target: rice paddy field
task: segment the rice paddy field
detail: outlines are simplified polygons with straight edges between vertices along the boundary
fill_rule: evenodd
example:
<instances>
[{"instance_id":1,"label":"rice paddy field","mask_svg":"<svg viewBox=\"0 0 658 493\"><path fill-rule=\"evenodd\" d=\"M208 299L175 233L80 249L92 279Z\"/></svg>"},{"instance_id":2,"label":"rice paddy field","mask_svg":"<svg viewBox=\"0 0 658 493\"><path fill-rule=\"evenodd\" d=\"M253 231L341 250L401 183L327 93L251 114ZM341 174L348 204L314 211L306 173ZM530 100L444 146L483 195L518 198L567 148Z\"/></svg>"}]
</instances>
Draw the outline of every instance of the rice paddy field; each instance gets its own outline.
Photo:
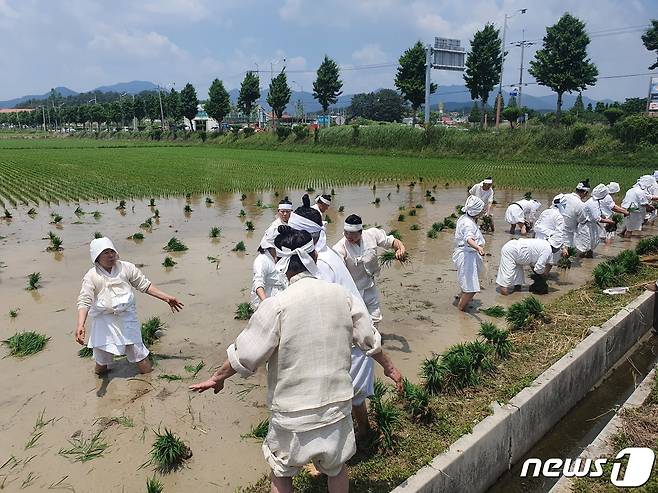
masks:
<instances>
[{"instance_id":1,"label":"rice paddy field","mask_svg":"<svg viewBox=\"0 0 658 493\"><path fill-rule=\"evenodd\" d=\"M215 193L229 191L275 190L281 188L322 188L383 182L394 182L431 180L452 185L473 183L489 175L493 176L497 187L519 189L568 190L587 176L594 183L616 181L624 188L633 184L638 176L652 171L656 163L647 163L646 167L569 165L495 160L368 155L364 154L338 154L272 150L233 149L210 144L171 145L130 141L107 141L61 138L62 139L0 139L0 207L14 207L18 204L34 204L64 201L170 196L191 193Z\"/></svg>"}]
</instances>

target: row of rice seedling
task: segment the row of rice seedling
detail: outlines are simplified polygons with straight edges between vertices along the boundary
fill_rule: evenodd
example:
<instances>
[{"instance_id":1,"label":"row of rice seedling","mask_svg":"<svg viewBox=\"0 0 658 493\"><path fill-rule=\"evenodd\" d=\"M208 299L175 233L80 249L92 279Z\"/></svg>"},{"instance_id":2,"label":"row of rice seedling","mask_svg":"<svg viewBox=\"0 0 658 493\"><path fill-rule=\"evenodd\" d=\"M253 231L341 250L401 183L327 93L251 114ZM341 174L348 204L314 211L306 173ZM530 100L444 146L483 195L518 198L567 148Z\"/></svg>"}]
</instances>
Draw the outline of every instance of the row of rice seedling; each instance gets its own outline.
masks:
<instances>
[{"instance_id":1,"label":"row of rice seedling","mask_svg":"<svg viewBox=\"0 0 658 493\"><path fill-rule=\"evenodd\" d=\"M615 257L605 262L600 263L594 268L593 273L594 282L598 288L603 289L618 286L623 286L626 278L630 275L635 274L639 271L641 265L641 261L637 252L632 250L624 250Z\"/></svg>"}]
</instances>

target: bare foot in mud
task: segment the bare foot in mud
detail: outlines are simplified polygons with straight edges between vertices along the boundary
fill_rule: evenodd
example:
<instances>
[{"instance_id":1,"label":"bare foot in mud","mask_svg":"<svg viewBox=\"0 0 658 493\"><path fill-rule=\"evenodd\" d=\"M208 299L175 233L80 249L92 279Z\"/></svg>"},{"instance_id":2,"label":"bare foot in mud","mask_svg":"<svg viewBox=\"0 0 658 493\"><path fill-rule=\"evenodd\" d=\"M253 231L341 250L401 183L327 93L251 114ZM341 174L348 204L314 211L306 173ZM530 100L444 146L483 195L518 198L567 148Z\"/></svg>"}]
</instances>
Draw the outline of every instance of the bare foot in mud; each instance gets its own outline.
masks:
<instances>
[{"instance_id":1,"label":"bare foot in mud","mask_svg":"<svg viewBox=\"0 0 658 493\"><path fill-rule=\"evenodd\" d=\"M107 365L102 365L96 364L95 369L94 371L96 375L101 376L105 375L106 374L110 371Z\"/></svg>"}]
</instances>

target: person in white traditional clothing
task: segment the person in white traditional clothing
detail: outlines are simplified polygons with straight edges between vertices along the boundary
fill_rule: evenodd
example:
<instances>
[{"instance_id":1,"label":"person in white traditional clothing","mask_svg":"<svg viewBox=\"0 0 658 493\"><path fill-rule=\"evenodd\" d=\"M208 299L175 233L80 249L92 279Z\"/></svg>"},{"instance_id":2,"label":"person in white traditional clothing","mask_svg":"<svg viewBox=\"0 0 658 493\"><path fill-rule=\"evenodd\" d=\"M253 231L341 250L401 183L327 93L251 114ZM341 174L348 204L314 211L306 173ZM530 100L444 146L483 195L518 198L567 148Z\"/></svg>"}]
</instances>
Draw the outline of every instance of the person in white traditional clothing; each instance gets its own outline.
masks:
<instances>
[{"instance_id":1,"label":"person in white traditional clothing","mask_svg":"<svg viewBox=\"0 0 658 493\"><path fill-rule=\"evenodd\" d=\"M582 257L589 258L593 258L593 253L599 242L603 229L601 225L614 225L614 221L605 217L601 203L609 193L605 184L598 184L592 191L591 197L585 202L583 211L585 222L579 224L577 232L574 239L576 247Z\"/></svg>"},{"instance_id":2,"label":"person in white traditional clothing","mask_svg":"<svg viewBox=\"0 0 658 493\"><path fill-rule=\"evenodd\" d=\"M621 234L624 238L631 238L633 231L641 231L646 212L651 212L654 208L651 204L651 200L658 200L658 196L652 196L648 191L655 181L650 175L643 175L634 186L627 191L621 205L624 208L629 212L624 221L624 228Z\"/></svg>"},{"instance_id":3,"label":"person in white traditional clothing","mask_svg":"<svg viewBox=\"0 0 658 493\"><path fill-rule=\"evenodd\" d=\"M362 220L359 216L352 214L345 219L344 226L344 237L333 246L333 250L342 258L355 283L376 327L382 319L379 296L374 277L380 272L380 265L377 253L377 248L394 249L396 258L403 258L406 252L404 244L399 240L388 234L383 230L375 227L364 230Z\"/></svg>"},{"instance_id":4,"label":"person in white traditional clothing","mask_svg":"<svg viewBox=\"0 0 658 493\"><path fill-rule=\"evenodd\" d=\"M551 206L542 212L534 225L535 239L543 239L547 240L550 236L558 234L564 236L564 218L562 213L565 203L564 194L558 194L553 198ZM552 264L556 265L561 255L561 251L557 251L553 256Z\"/></svg>"},{"instance_id":5,"label":"person in white traditional clothing","mask_svg":"<svg viewBox=\"0 0 658 493\"><path fill-rule=\"evenodd\" d=\"M312 207L317 210L322 214L323 214L328 210L331 205L332 200L332 196L328 194L320 194L315 199L315 203Z\"/></svg>"},{"instance_id":6,"label":"person in white traditional clothing","mask_svg":"<svg viewBox=\"0 0 658 493\"><path fill-rule=\"evenodd\" d=\"M506 210L505 219L508 224L510 224L510 234L514 234L518 225L520 234L525 236L530 229L532 229L538 211L542 204L534 199L524 199L511 203Z\"/></svg>"},{"instance_id":7,"label":"person in white traditional clothing","mask_svg":"<svg viewBox=\"0 0 658 493\"><path fill-rule=\"evenodd\" d=\"M520 290L524 282L524 267L532 266L535 273L547 277L551 269L554 254L562 249L563 243L563 237L560 233L551 235L548 239L526 238L509 240L501 249L501 258L496 280L501 294L507 295L516 290Z\"/></svg>"},{"instance_id":8,"label":"person in white traditional clothing","mask_svg":"<svg viewBox=\"0 0 658 493\"><path fill-rule=\"evenodd\" d=\"M277 228L283 224L287 224L291 214L293 210L293 206L287 195L279 203L276 217L272 223L268 227L263 237L264 240L266 237L275 238L278 233Z\"/></svg>"},{"instance_id":9,"label":"person in white traditional clothing","mask_svg":"<svg viewBox=\"0 0 658 493\"><path fill-rule=\"evenodd\" d=\"M469 195L475 196L482 200L485 205L483 211L483 215L490 216L492 215L492 208L494 200L494 191L492 186L493 180L491 176L489 176L482 181L473 185L469 191Z\"/></svg>"},{"instance_id":10,"label":"person in white traditional clothing","mask_svg":"<svg viewBox=\"0 0 658 493\"><path fill-rule=\"evenodd\" d=\"M583 199L588 195L590 190L589 179L586 179L578 184L574 192L564 195L564 205L561 211L564 217L564 246L571 247L575 246L575 235L578 229L578 226L586 221L583 210L584 206Z\"/></svg>"},{"instance_id":11,"label":"person in white traditional clothing","mask_svg":"<svg viewBox=\"0 0 658 493\"><path fill-rule=\"evenodd\" d=\"M75 340L83 346L86 334L85 324L88 316L92 319L91 333L87 346L92 349L95 362L95 372L100 375L106 373L114 356L125 355L130 363L136 363L140 373L148 373L152 369L148 356L149 352L142 340L140 323L137 317L133 288L166 302L174 313L181 310L184 305L174 297L163 292L153 285L134 264L119 259L119 255L111 240L106 237L91 240L90 247L91 262L95 265L83 276L81 289L77 301L78 317Z\"/></svg>"},{"instance_id":12,"label":"person in white traditional clothing","mask_svg":"<svg viewBox=\"0 0 658 493\"><path fill-rule=\"evenodd\" d=\"M613 195L620 191L620 185L616 182L611 182L607 185L608 195L599 202L604 217L608 219L612 219L614 213L622 214L624 217L629 215L629 212L624 208L617 205L614 200ZM604 230L601 234L601 239L608 243L610 243L615 236L617 228L617 224L613 221L612 224L607 224L604 228Z\"/></svg>"},{"instance_id":13,"label":"person in white traditional clothing","mask_svg":"<svg viewBox=\"0 0 658 493\"><path fill-rule=\"evenodd\" d=\"M253 278L250 303L253 310L256 310L261 302L265 299L276 295L285 289L288 285L285 275L275 268L277 259L274 241L278 233L278 227L277 230L266 234L261 241L258 249L259 255L254 259L253 266Z\"/></svg>"},{"instance_id":14,"label":"person in white traditional clothing","mask_svg":"<svg viewBox=\"0 0 658 493\"><path fill-rule=\"evenodd\" d=\"M358 289L342 258L331 248L326 245L326 238L325 227L320 212L315 208L310 206L310 198L306 193L302 198L303 205L293 212L288 225L295 229L309 232L313 238L318 256L317 265L320 279L341 285L363 302ZM353 405L353 415L358 427L357 440L368 435L370 431L370 427L366 403L366 398L374 394L374 369L373 360L354 345L352 349L350 374L352 378L354 390Z\"/></svg>"},{"instance_id":15,"label":"person in white traditional clothing","mask_svg":"<svg viewBox=\"0 0 658 493\"><path fill-rule=\"evenodd\" d=\"M356 451L353 423L350 412L353 390L349 372L350 346L354 344L381 363L386 373L401 388L401 376L381 347L381 336L372 324L366 308L358 298L340 286L318 279L315 247L310 233L281 226L275 242L279 259L277 266L289 279L289 287L278 295L264 300L247 325L227 351L228 358L208 380L189 386L190 390L200 393L213 388L216 394L222 390L227 379L237 373L246 378L254 374L258 367L267 364L269 428L261 449L272 471L272 492L283 493L292 492L292 477L310 462L320 471L328 476L328 489L330 493L348 492L349 484L345 463Z\"/></svg>"},{"instance_id":16,"label":"person in white traditional clothing","mask_svg":"<svg viewBox=\"0 0 658 493\"><path fill-rule=\"evenodd\" d=\"M483 261L485 240L477 224L477 217L485 211L486 204L475 195L470 195L461 210L463 213L456 223L454 238L454 249L452 259L457 269L457 277L461 289L457 306L461 311L465 311L468 305L480 290L479 276L484 267Z\"/></svg>"},{"instance_id":17,"label":"person in white traditional clothing","mask_svg":"<svg viewBox=\"0 0 658 493\"><path fill-rule=\"evenodd\" d=\"M658 196L658 181L656 181L658 178L658 170L654 170L653 174L647 176L651 176L652 180L652 184L648 186L647 190L647 194L653 196ZM647 212L645 216L645 221L649 221L653 224L654 223L658 213L658 209L657 211L655 207L651 212Z\"/></svg>"}]
</instances>

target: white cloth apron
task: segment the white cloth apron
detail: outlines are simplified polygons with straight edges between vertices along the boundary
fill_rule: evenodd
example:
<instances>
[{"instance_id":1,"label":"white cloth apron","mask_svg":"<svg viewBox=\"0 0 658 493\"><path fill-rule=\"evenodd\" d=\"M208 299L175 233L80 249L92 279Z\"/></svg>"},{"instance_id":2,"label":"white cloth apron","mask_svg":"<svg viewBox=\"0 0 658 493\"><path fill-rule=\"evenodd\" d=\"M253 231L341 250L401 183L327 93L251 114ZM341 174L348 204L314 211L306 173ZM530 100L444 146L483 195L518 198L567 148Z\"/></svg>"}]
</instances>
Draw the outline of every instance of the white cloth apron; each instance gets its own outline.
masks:
<instances>
[{"instance_id":1,"label":"white cloth apron","mask_svg":"<svg viewBox=\"0 0 658 493\"><path fill-rule=\"evenodd\" d=\"M600 242L601 235L605 233L604 229L601 227L599 222L595 221L588 221L579 225L574 240L575 246L577 250L584 253L590 250L594 251Z\"/></svg>"},{"instance_id":2,"label":"white cloth apron","mask_svg":"<svg viewBox=\"0 0 658 493\"><path fill-rule=\"evenodd\" d=\"M479 274L484 268L484 264L482 258L478 252L469 247L463 247L454 249L452 259L457 269L458 280L463 293L473 293L480 292Z\"/></svg>"}]
</instances>

